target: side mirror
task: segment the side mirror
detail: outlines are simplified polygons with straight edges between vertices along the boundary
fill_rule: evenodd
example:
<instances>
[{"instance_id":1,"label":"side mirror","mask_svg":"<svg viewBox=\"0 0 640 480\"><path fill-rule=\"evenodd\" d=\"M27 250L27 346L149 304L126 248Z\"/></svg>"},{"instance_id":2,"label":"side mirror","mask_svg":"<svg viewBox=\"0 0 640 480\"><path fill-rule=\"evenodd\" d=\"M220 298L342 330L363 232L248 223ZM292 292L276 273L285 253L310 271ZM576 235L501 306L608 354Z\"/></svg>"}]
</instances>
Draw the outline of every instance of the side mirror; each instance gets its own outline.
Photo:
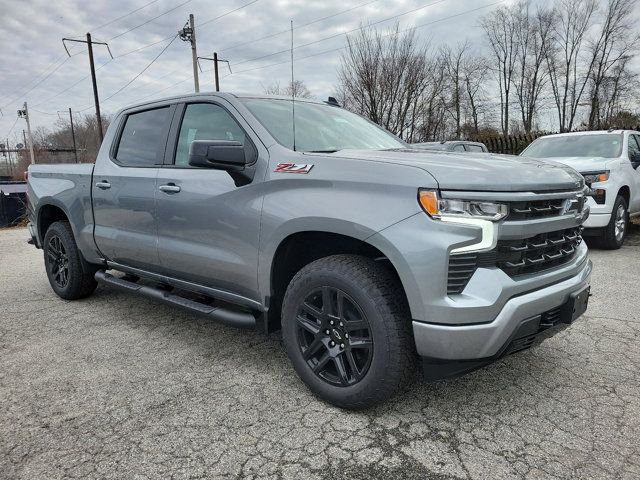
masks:
<instances>
[{"instance_id":1,"label":"side mirror","mask_svg":"<svg viewBox=\"0 0 640 480\"><path fill-rule=\"evenodd\" d=\"M240 142L224 140L196 140L191 143L189 151L189 165L195 167L201 167L232 171L238 171L244 169L247 162L244 146Z\"/></svg>"},{"instance_id":2,"label":"side mirror","mask_svg":"<svg viewBox=\"0 0 640 480\"><path fill-rule=\"evenodd\" d=\"M255 167L258 154L256 148L251 141L247 138L244 145L238 141L220 140L194 140L191 144L189 150L189 165L193 167L208 168L227 171L234 181L236 186L241 186L251 183L255 172Z\"/></svg>"}]
</instances>

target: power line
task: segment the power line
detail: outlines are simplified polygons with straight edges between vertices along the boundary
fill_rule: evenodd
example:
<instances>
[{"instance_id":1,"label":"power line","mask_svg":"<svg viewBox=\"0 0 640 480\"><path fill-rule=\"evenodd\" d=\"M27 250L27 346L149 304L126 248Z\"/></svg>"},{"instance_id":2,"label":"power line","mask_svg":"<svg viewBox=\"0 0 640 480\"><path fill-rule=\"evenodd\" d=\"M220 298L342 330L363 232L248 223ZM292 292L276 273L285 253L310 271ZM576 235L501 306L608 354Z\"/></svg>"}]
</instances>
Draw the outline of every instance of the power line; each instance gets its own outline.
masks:
<instances>
[{"instance_id":1,"label":"power line","mask_svg":"<svg viewBox=\"0 0 640 480\"><path fill-rule=\"evenodd\" d=\"M15 119L13 124L7 133L3 138L8 138L15 127L16 124L20 117L17 117L16 115L16 119Z\"/></svg>"},{"instance_id":2,"label":"power line","mask_svg":"<svg viewBox=\"0 0 640 480\"><path fill-rule=\"evenodd\" d=\"M198 25L195 26L197 27L201 27L214 21L224 17L230 14L240 10L249 6L259 1L260 0L253 0L243 5L225 13L206 21Z\"/></svg>"},{"instance_id":3,"label":"power line","mask_svg":"<svg viewBox=\"0 0 640 480\"><path fill-rule=\"evenodd\" d=\"M115 59L129 55L150 47L164 42L173 38L173 34L169 36L159 40L142 46L132 50L119 55L115 55ZM251 5L255 3L260 0L253 0L253 1L229 11L222 14L216 17L206 21L199 25L196 25L196 27L210 23L218 19L240 10Z\"/></svg>"},{"instance_id":4,"label":"power line","mask_svg":"<svg viewBox=\"0 0 640 480\"><path fill-rule=\"evenodd\" d=\"M119 20L120 20L129 16L145 8L150 5L158 2L160 0L153 0L136 9L130 12L105 23L91 29L89 30L91 31L95 31L104 27L112 24Z\"/></svg>"},{"instance_id":5,"label":"power line","mask_svg":"<svg viewBox=\"0 0 640 480\"><path fill-rule=\"evenodd\" d=\"M366 2L330 15L319 18L296 27L296 31L305 27L340 15L377 2L380 0L371 0ZM290 33L290 29L286 29L281 31L263 36L255 39L230 46L221 48L220 50L225 52L247 45L251 44L270 38L286 33Z\"/></svg>"},{"instance_id":6,"label":"power line","mask_svg":"<svg viewBox=\"0 0 640 480\"><path fill-rule=\"evenodd\" d=\"M112 98L122 91L132 83L144 73L147 69L151 67L155 62L169 47L178 36L176 34L173 38L159 53L147 66L124 85L105 99L103 99L103 102L108 100ZM79 111L81 112L86 109L84 109ZM92 107L87 107L87 109L90 108Z\"/></svg>"},{"instance_id":7,"label":"power line","mask_svg":"<svg viewBox=\"0 0 640 480\"><path fill-rule=\"evenodd\" d=\"M25 96L47 79L60 68L63 66L70 57L66 57L66 58L40 80L30 88L21 94L16 96L6 103L0 108L5 108L10 105L15 101Z\"/></svg>"},{"instance_id":8,"label":"power line","mask_svg":"<svg viewBox=\"0 0 640 480\"><path fill-rule=\"evenodd\" d=\"M326 41L343 35L347 35L356 31L365 29L387 21L395 19L400 17L437 4L442 3L449 0L437 0L435 1L393 16L382 19L370 24L365 25L343 32L338 33L304 44L295 47L294 50ZM233 62L235 66L256 61L283 53L287 53L291 49L285 49L258 57L251 59L238 62Z\"/></svg>"},{"instance_id":9,"label":"power line","mask_svg":"<svg viewBox=\"0 0 640 480\"><path fill-rule=\"evenodd\" d=\"M507 0L502 0L444 17L402 30L383 35L383 37L394 35L408 31L413 30L427 26L471 13L505 2ZM243 70L235 71L233 75L262 69L284 64L288 64L291 60L286 60L275 63L248 68ZM139 101L159 94L189 80L188 77L153 93L140 97L133 101ZM296 61L302 60L334 52L345 49L346 45L341 47L335 48L295 58ZM213 71L213 69L203 70L202 74ZM226 78L233 74L228 74L221 78ZM350 32L346 32L337 35L344 35ZM311 42L312 43L317 43L322 40ZM302 44L300 47L307 46ZM376 23L384 21L382 20Z\"/></svg>"},{"instance_id":10,"label":"power line","mask_svg":"<svg viewBox=\"0 0 640 480\"><path fill-rule=\"evenodd\" d=\"M193 0L186 0L178 5L150 19L140 24L126 30L108 39L107 42L111 41L124 35L151 22L179 8L191 2Z\"/></svg>"},{"instance_id":11,"label":"power line","mask_svg":"<svg viewBox=\"0 0 640 480\"><path fill-rule=\"evenodd\" d=\"M90 74L83 77L79 80L75 82L61 91L46 99L37 103L33 106L39 106L49 102L60 95L70 90L92 76ZM111 58L99 66L96 71L102 70L101 69L113 60Z\"/></svg>"},{"instance_id":12,"label":"power line","mask_svg":"<svg viewBox=\"0 0 640 480\"><path fill-rule=\"evenodd\" d=\"M478 11L504 2L507 0L501 0L486 5L448 16L418 25L396 32L393 32L380 36L384 38L384 37L396 35L444 21ZM242 70L236 71L233 74L239 74L279 65L288 64L291 60L286 60L270 64L253 67ZM345 46L335 48L295 58L296 62L302 60L342 50L346 48ZM232 74L227 74L224 79ZM310 42L314 44L319 42Z\"/></svg>"}]
</instances>

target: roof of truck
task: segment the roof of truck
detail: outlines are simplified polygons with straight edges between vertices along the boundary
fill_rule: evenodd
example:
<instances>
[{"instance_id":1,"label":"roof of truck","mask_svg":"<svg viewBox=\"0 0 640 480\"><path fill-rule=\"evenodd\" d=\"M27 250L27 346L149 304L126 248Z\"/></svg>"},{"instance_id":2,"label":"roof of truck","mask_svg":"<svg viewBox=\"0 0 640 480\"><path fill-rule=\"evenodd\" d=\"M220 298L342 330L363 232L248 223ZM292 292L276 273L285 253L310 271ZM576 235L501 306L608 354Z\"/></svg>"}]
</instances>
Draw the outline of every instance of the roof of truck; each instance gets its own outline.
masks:
<instances>
[{"instance_id":1,"label":"roof of truck","mask_svg":"<svg viewBox=\"0 0 640 480\"><path fill-rule=\"evenodd\" d=\"M212 91L208 92L190 93L166 97L128 105L119 110L126 110L137 107L175 100L215 96L228 99L231 98L257 98L268 99L291 100L290 96L273 95L263 94L239 93L219 92ZM319 104L325 104L328 102L306 98L296 97L295 102L301 102Z\"/></svg>"},{"instance_id":2,"label":"roof of truck","mask_svg":"<svg viewBox=\"0 0 640 480\"><path fill-rule=\"evenodd\" d=\"M623 133L626 131L634 131L627 129L611 129L607 130L583 131L559 133L544 135L544 137L554 137L567 136L590 135L595 135L617 133Z\"/></svg>"}]
</instances>

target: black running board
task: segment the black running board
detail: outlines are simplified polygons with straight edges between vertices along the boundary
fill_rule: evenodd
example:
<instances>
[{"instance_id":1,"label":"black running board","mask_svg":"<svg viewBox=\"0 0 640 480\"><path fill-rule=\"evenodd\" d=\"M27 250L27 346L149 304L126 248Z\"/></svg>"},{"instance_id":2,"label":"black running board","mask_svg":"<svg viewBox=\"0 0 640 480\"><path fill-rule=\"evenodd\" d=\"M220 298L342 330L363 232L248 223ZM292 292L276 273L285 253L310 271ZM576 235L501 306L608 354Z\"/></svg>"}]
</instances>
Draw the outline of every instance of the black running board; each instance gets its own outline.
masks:
<instances>
[{"instance_id":1,"label":"black running board","mask_svg":"<svg viewBox=\"0 0 640 480\"><path fill-rule=\"evenodd\" d=\"M109 274L100 269L95 275L95 279L99 282L127 291L134 292L198 314L204 315L214 320L227 325L242 328L255 328L256 322L255 316L249 312L237 311L226 308L212 306L179 296L161 289L145 285L141 285Z\"/></svg>"}]
</instances>

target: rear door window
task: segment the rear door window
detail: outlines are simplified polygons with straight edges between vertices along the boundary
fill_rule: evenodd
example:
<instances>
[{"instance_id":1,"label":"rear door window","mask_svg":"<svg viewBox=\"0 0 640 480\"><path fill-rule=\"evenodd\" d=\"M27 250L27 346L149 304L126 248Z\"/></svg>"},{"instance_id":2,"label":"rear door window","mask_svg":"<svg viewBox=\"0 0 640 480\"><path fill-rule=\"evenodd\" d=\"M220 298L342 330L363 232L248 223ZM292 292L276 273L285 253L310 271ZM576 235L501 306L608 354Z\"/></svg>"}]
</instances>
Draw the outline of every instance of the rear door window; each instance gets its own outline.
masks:
<instances>
[{"instance_id":1,"label":"rear door window","mask_svg":"<svg viewBox=\"0 0 640 480\"><path fill-rule=\"evenodd\" d=\"M143 167L161 164L165 146L170 106L129 114L126 119L119 141L115 157L118 162L124 166Z\"/></svg>"}]
</instances>

